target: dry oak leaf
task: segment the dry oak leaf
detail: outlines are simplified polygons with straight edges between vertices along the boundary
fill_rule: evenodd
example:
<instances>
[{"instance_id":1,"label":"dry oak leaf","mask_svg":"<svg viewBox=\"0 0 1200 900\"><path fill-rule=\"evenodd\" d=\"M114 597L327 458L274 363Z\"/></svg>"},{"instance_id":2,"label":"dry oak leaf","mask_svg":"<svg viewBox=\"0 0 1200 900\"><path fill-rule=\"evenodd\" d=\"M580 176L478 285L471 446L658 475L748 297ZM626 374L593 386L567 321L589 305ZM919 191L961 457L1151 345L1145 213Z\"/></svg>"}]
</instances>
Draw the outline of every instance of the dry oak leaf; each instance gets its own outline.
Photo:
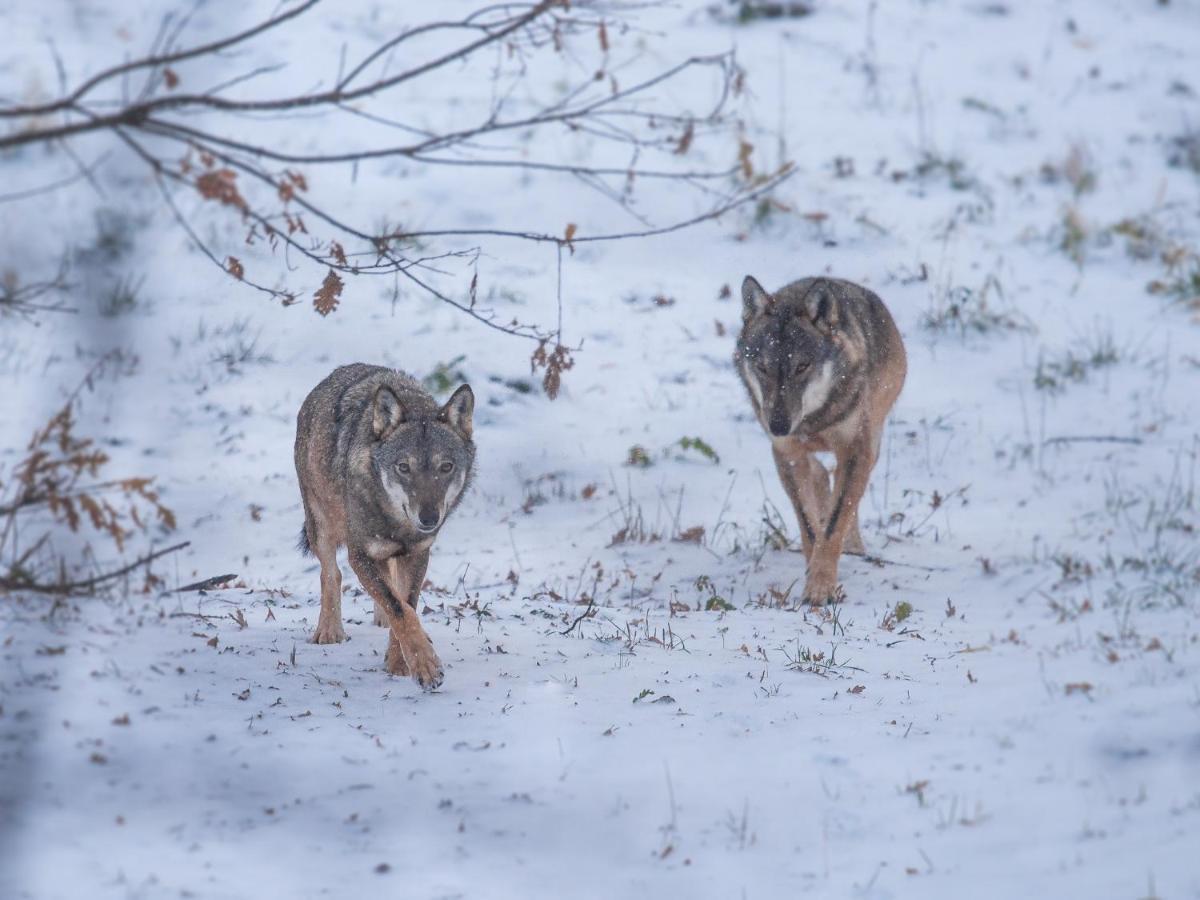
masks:
<instances>
[{"instance_id":1,"label":"dry oak leaf","mask_svg":"<svg viewBox=\"0 0 1200 900\"><path fill-rule=\"evenodd\" d=\"M337 308L344 285L343 281L334 270L330 269L321 286L314 294L314 307L319 314L326 316Z\"/></svg>"},{"instance_id":2,"label":"dry oak leaf","mask_svg":"<svg viewBox=\"0 0 1200 900\"><path fill-rule=\"evenodd\" d=\"M240 194L236 185L236 172L226 168L207 171L198 176L196 180L196 187L204 198L218 201L224 205L231 206L243 212L247 210L248 204Z\"/></svg>"}]
</instances>

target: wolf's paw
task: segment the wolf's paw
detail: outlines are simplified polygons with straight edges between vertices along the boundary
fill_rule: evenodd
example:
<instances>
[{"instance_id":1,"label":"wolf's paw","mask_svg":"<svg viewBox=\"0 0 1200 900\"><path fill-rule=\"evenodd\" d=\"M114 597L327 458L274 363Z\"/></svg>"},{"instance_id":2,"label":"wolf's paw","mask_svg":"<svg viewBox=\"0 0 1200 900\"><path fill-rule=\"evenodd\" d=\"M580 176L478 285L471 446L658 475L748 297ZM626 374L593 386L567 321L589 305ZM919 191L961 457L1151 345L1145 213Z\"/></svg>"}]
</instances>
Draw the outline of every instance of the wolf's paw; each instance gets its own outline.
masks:
<instances>
[{"instance_id":1,"label":"wolf's paw","mask_svg":"<svg viewBox=\"0 0 1200 900\"><path fill-rule=\"evenodd\" d=\"M806 584L803 597L804 601L814 607L824 606L828 603L839 603L845 599L844 589L837 583L836 578L830 579L819 579L809 578Z\"/></svg>"},{"instance_id":2,"label":"wolf's paw","mask_svg":"<svg viewBox=\"0 0 1200 900\"><path fill-rule=\"evenodd\" d=\"M317 628L312 637L310 642L317 644L331 644L344 642L347 638L343 626L341 622L329 622L319 621Z\"/></svg>"},{"instance_id":3,"label":"wolf's paw","mask_svg":"<svg viewBox=\"0 0 1200 900\"><path fill-rule=\"evenodd\" d=\"M407 659L409 671L412 676L424 690L431 691L439 687L443 682L444 674L441 662L427 640L421 640L417 648L409 651Z\"/></svg>"}]
</instances>

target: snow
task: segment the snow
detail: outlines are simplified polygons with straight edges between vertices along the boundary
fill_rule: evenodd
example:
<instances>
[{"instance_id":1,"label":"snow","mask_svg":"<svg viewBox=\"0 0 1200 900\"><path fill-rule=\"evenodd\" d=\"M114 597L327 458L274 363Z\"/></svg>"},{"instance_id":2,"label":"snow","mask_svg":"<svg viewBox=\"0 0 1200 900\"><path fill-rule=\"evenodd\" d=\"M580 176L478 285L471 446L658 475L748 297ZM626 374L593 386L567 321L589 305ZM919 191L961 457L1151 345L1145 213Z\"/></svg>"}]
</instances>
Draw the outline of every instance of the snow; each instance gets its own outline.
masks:
<instances>
[{"instance_id":1,"label":"snow","mask_svg":"<svg viewBox=\"0 0 1200 900\"><path fill-rule=\"evenodd\" d=\"M424 298L357 279L328 320L238 288L188 245L136 162L98 138L78 142L82 158L113 154L89 185L4 205L0 268L52 268L63 245L91 241L93 208L122 208L136 220L126 266L142 283L140 306L114 319L93 312L111 270L96 262L81 267L70 316L4 320L0 340L0 465L5 471L97 353L121 347L138 361L83 397L83 423L105 437L115 471L156 475L170 505L189 548L155 566L170 587L233 571L240 585L206 594L142 592L64 602L6 597L0 609L0 897L334 896L472 897L1200 897L1200 573L1196 537L1200 352L1195 311L1145 290L1165 273L1157 254L1135 259L1111 225L1143 215L1180 246L1200 247L1200 176L1167 163L1171 139L1197 126L1196 4L905 2L823 4L808 18L736 26L691 3L641 14L648 49L650 66L736 45L750 92L744 113L764 169L789 157L798 168L762 224L749 211L664 238L580 247L562 262L565 339L583 345L556 401L504 385L528 377L528 347ZM301 515L291 457L295 413L306 392L335 365L361 359L424 374L457 356L477 395L478 476L433 549L424 622L448 672L435 694L382 671L385 636L347 567L347 644L307 644L317 616L317 568L293 550ZM730 358L740 313L736 287L751 272L769 289L820 271L862 281L888 302L907 341L910 369L861 513L867 548L886 563L842 558L846 603L829 610L795 609L804 558L764 546L763 518L775 507L792 537L796 527ZM604 197L550 176L384 166L316 173L313 186L371 222L390 214L431 226L629 228L631 219ZM158 23L154 4L99 13L20 0L5 13L4 93L56 92L49 33L73 80L119 54L141 49ZM343 39L363 46L402 15L368 3L315 12L281 38L227 63L239 71L285 59L329 59ZM545 324L556 315L554 249L486 241L479 288L516 295L502 310ZM923 325L955 288L984 289L990 309L1028 327L963 333ZM435 93L400 97L434 123L488 99L487 84L450 75ZM72 171L61 155L28 149L0 161L7 191L50 182ZM1116 360L1054 390L1034 385L1037 369L1112 342ZM203 6L189 33L203 40L244 27L263 11L221 1ZM262 272L280 261L241 246L240 228L196 202L204 232ZM663 221L689 201L668 184L639 183L640 210ZM282 146L308 152L321 142L309 119L275 121ZM1060 173L1076 146L1096 185L1077 194ZM1060 248L1070 207L1086 226L1081 263ZM638 511L654 542L612 540ZM961 161L959 173L914 173L924 158ZM252 360L229 367L213 358L253 340ZM719 463L677 446L689 435L711 444ZM653 466L624 466L632 445L645 447ZM584 158L590 145L574 138L551 150ZM335 135L348 144L373 138L365 125ZM670 538L703 525L704 546ZM572 624L595 593L596 615ZM463 291L470 268L446 276Z\"/></svg>"}]
</instances>

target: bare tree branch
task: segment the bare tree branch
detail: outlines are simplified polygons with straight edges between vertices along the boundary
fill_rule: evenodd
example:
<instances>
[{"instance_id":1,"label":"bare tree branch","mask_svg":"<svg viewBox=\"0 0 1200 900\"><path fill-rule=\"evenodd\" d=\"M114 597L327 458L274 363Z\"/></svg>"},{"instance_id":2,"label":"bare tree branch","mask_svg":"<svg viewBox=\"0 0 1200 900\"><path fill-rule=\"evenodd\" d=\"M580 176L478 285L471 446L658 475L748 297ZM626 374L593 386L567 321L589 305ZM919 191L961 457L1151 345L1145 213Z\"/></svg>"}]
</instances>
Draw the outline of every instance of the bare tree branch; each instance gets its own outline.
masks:
<instances>
[{"instance_id":1,"label":"bare tree branch","mask_svg":"<svg viewBox=\"0 0 1200 900\"><path fill-rule=\"evenodd\" d=\"M278 96L236 97L227 92L281 66L256 65L201 92L179 90L184 78L170 67L198 62L282 30L320 1L305 0L228 37L180 49L175 45L192 16L164 17L148 54L101 70L49 103L0 107L0 117L15 123L0 139L0 151L31 144L69 142L89 134L113 134L149 168L172 216L207 259L228 275L290 306L305 293L247 270L253 265L207 244L179 197L188 196L240 219L247 229L246 242L281 251L286 261L320 274L403 276L412 286L495 330L537 341L534 365L570 368L569 353L562 347L561 295L557 322L552 327L520 322L477 303L474 281L468 296L457 297L436 283L440 261L478 259L477 239L497 238L563 246L663 235L715 219L766 195L792 173L789 165L765 174L751 168L751 151L730 108L742 89L742 73L732 53L694 56L649 72L640 50L624 63L613 61L609 38L624 15L657 3L622 3L611 0L546 0L485 5L461 18L430 19L380 37L356 59L340 58L334 83ZM311 193L302 167L358 165L396 158L417 166L522 171L571 180L617 204L637 223L637 228L589 233L575 225L558 235L556 226L454 227L420 228L358 223ZM403 85L434 87L447 68L487 67L493 84L490 104L458 113L444 125L417 127L380 111L385 95ZM325 117L356 116L407 135L401 142L327 151L291 152L272 139L269 118L298 112ZM537 159L515 154L499 138L512 135L589 140L608 155L620 151L629 164L558 161L544 151ZM635 206L634 185L641 179L677 185L697 202L695 210L658 223ZM535 102L529 83L535 53L568 53L577 73L555 97ZM666 105L661 96L665 88L714 72L714 86L696 111ZM694 143L725 139L722 163L708 168L691 163ZM147 75L141 91L102 92L138 72ZM403 48L403 69L389 72L389 62ZM598 64L575 52L591 42ZM419 39L438 34L435 50ZM628 75L635 62L645 74ZM557 368L546 382L557 385ZM316 305L326 315L333 305Z\"/></svg>"},{"instance_id":2,"label":"bare tree branch","mask_svg":"<svg viewBox=\"0 0 1200 900\"><path fill-rule=\"evenodd\" d=\"M107 581L111 581L150 563L156 559L190 546L190 541L184 541L166 548L143 555L128 565L81 580L56 582L41 582L18 576L0 577L0 591L7 593L21 591L46 594L65 595L88 593Z\"/></svg>"},{"instance_id":3,"label":"bare tree branch","mask_svg":"<svg viewBox=\"0 0 1200 900\"><path fill-rule=\"evenodd\" d=\"M317 4L321 0L306 0L296 8L273 18L268 19L249 29L224 39L166 55L153 55L106 69L88 79L67 96L48 104L0 108L0 118L35 118L74 108L94 88L109 80L140 69L152 67L156 68L198 57L214 54L276 28L285 22L300 15Z\"/></svg>"}]
</instances>

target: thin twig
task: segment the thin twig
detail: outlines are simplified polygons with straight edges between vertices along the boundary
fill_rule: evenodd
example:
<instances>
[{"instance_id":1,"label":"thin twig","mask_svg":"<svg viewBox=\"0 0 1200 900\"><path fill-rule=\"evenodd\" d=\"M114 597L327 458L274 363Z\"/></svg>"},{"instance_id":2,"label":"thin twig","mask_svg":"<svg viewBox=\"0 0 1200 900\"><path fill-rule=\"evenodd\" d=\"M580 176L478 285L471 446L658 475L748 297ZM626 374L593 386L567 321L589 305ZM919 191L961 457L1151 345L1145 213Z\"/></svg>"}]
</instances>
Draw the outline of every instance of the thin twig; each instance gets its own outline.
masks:
<instances>
[{"instance_id":1,"label":"thin twig","mask_svg":"<svg viewBox=\"0 0 1200 900\"><path fill-rule=\"evenodd\" d=\"M278 16L264 21L253 27L230 37L174 53L148 57L108 68L89 79L69 95L51 103L31 106L19 106L0 109L0 118L23 117L39 117L71 108L90 91L101 83L142 68L159 67L189 59L216 53L272 29L312 8L319 0L307 0L301 5Z\"/></svg>"},{"instance_id":2,"label":"thin twig","mask_svg":"<svg viewBox=\"0 0 1200 900\"><path fill-rule=\"evenodd\" d=\"M593 612L595 605L595 597L590 595L587 607L584 612L574 619L568 628L559 633L565 636L570 634L580 622L589 617Z\"/></svg>"}]
</instances>

